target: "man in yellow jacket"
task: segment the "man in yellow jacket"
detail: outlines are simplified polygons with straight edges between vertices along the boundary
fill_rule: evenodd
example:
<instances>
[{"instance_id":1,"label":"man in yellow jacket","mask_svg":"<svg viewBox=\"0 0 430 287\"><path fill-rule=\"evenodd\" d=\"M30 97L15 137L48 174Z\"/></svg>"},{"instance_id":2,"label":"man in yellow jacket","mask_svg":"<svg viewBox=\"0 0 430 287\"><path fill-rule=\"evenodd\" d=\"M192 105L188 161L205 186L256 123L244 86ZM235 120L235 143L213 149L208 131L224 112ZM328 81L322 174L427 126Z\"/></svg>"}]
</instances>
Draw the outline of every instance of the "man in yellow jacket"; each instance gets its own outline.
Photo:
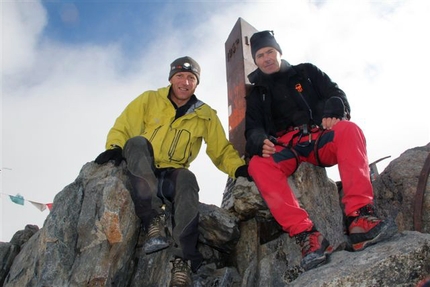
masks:
<instances>
[{"instance_id":1,"label":"man in yellow jacket","mask_svg":"<svg viewBox=\"0 0 430 287\"><path fill-rule=\"evenodd\" d=\"M196 88L200 80L200 67L196 61L189 57L175 59L170 66L169 79L170 85L154 91L146 91L131 102L117 119L107 136L106 151L97 156L95 163L102 164L112 160L118 165L125 159L132 187L131 195L135 206L136 215L142 220L142 230L147 234L144 249L147 254L169 247L169 242L165 233L165 206L172 212L173 222L173 264L171 286L191 286L190 268L195 273L204 259L197 248L199 215L198 210L199 199L198 195L199 187L194 174L188 169L191 163L197 156L204 140L206 144L206 152L216 167L233 178L240 176L248 177L247 166L227 138L215 110L198 99L194 94Z\"/></svg>"}]
</instances>

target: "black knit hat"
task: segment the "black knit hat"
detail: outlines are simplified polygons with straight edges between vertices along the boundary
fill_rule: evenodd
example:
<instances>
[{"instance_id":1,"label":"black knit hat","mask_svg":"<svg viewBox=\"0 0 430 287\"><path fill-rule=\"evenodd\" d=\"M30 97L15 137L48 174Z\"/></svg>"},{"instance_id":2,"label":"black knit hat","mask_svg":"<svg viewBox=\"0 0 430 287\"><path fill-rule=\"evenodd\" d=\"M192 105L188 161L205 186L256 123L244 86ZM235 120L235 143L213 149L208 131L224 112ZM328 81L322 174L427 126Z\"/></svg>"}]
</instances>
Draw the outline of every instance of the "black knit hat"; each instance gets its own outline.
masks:
<instances>
[{"instance_id":1,"label":"black knit hat","mask_svg":"<svg viewBox=\"0 0 430 287\"><path fill-rule=\"evenodd\" d=\"M170 80L173 76L174 75L179 72L189 72L193 73L196 77L197 79L197 83L199 83L200 79L200 67L198 63L193 59L190 57L186 56L177 59L172 62L170 66L169 79L168 77L169 82Z\"/></svg>"},{"instance_id":2,"label":"black knit hat","mask_svg":"<svg viewBox=\"0 0 430 287\"><path fill-rule=\"evenodd\" d=\"M251 49L252 56L255 62L255 55L258 50L265 47L272 47L274 48L282 54L282 51L279 45L274 37L274 32L269 30L258 32L257 32L252 35L250 39Z\"/></svg>"}]
</instances>

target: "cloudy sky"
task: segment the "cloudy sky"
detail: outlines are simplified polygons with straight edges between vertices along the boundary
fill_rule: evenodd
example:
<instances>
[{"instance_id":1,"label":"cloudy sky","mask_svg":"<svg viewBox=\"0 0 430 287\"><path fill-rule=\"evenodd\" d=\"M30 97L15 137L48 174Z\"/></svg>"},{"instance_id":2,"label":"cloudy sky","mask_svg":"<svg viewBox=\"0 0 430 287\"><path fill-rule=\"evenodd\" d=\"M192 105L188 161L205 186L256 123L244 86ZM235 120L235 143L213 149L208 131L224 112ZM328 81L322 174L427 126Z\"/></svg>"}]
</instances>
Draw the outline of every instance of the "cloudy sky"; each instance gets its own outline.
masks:
<instances>
[{"instance_id":1,"label":"cloudy sky","mask_svg":"<svg viewBox=\"0 0 430 287\"><path fill-rule=\"evenodd\" d=\"M196 93L199 98L217 110L226 130L228 130L227 93L224 44L239 16L259 30L273 29L284 53L283 58L294 64L305 62L314 63L324 71L347 93L352 109L352 119L361 126L367 137L369 162L385 156L392 156L378 165L380 171L407 149L430 143L430 126L428 122L428 90L430 58L429 53L430 2L425 0L409 1L269 1L146 1L142 0L94 1L1 1L1 47L2 51L1 106L1 155L0 241L9 241L13 234L28 224L35 224L41 227L49 211L40 211L26 200L24 206L14 204L7 195L21 194L27 200L43 203L51 203L58 192L75 180L84 164L91 161L103 151L107 133L117 117L129 102L145 90L166 86L170 61L187 54L197 60L202 68L201 82ZM227 177L212 165L202 147L200 155L190 168L196 173L201 188L200 197L202 202L219 206ZM338 171L332 168L327 171L332 179L338 180Z\"/></svg>"}]
</instances>

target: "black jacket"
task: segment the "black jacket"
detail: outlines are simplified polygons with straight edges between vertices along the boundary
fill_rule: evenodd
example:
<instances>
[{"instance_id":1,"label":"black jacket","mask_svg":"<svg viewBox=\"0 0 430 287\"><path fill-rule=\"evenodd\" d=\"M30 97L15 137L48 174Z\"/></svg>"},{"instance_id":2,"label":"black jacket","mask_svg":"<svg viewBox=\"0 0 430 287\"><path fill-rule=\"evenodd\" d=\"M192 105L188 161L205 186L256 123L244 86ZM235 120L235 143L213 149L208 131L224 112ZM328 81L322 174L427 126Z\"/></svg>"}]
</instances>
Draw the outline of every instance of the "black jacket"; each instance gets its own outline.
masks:
<instances>
[{"instance_id":1,"label":"black jacket","mask_svg":"<svg viewBox=\"0 0 430 287\"><path fill-rule=\"evenodd\" d=\"M317 125L321 124L324 105L326 100L331 97L339 97L343 100L348 116L350 112L350 107L345 94L327 75L314 65L307 63L292 66L284 60L282 60L280 71L271 75L267 75L263 73L258 69L247 76L253 85L249 93L246 97L246 119L245 126L246 150L249 156L257 155L261 155L262 151L263 141L270 136L276 136L292 127L300 126L304 124Z\"/></svg>"}]
</instances>

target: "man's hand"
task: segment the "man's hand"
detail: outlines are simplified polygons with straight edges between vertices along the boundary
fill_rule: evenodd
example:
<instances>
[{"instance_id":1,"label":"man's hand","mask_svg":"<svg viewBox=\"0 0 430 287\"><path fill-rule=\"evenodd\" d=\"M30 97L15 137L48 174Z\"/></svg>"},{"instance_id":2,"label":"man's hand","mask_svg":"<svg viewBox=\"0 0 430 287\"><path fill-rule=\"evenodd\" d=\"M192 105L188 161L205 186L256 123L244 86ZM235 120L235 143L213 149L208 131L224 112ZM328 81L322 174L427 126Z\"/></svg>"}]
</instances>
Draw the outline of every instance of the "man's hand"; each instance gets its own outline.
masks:
<instances>
[{"instance_id":1,"label":"man's hand","mask_svg":"<svg viewBox=\"0 0 430 287\"><path fill-rule=\"evenodd\" d=\"M330 98L325 102L324 110L323 111L322 118L334 118L341 119L346 118L346 111L345 106L342 99L339 97L335 96Z\"/></svg>"},{"instance_id":2,"label":"man's hand","mask_svg":"<svg viewBox=\"0 0 430 287\"><path fill-rule=\"evenodd\" d=\"M324 129L328 130L332 129L333 126L340 121L342 121L338 118L332 117L333 118L328 117L330 118L323 118L322 121L322 125Z\"/></svg>"},{"instance_id":3,"label":"man's hand","mask_svg":"<svg viewBox=\"0 0 430 287\"><path fill-rule=\"evenodd\" d=\"M332 129L334 125L338 123L340 121L346 118L346 114L345 106L341 98L336 96L330 98L326 101L325 106L323 112L322 125L324 129L328 130Z\"/></svg>"},{"instance_id":4,"label":"man's hand","mask_svg":"<svg viewBox=\"0 0 430 287\"><path fill-rule=\"evenodd\" d=\"M263 143L262 153L262 157L269 157L275 153L276 151L274 143L269 140L270 139L265 139Z\"/></svg>"},{"instance_id":5,"label":"man's hand","mask_svg":"<svg viewBox=\"0 0 430 287\"><path fill-rule=\"evenodd\" d=\"M99 164L103 164L113 159L115 166L119 166L121 162L123 159L122 152L122 148L118 147L111 149L109 149L100 154L95 160L96 163Z\"/></svg>"},{"instance_id":6,"label":"man's hand","mask_svg":"<svg viewBox=\"0 0 430 287\"><path fill-rule=\"evenodd\" d=\"M247 178L248 181L252 181L252 177L249 175L248 170L248 165L245 165L238 167L235 173L235 177L237 178L239 177L243 177Z\"/></svg>"}]
</instances>

